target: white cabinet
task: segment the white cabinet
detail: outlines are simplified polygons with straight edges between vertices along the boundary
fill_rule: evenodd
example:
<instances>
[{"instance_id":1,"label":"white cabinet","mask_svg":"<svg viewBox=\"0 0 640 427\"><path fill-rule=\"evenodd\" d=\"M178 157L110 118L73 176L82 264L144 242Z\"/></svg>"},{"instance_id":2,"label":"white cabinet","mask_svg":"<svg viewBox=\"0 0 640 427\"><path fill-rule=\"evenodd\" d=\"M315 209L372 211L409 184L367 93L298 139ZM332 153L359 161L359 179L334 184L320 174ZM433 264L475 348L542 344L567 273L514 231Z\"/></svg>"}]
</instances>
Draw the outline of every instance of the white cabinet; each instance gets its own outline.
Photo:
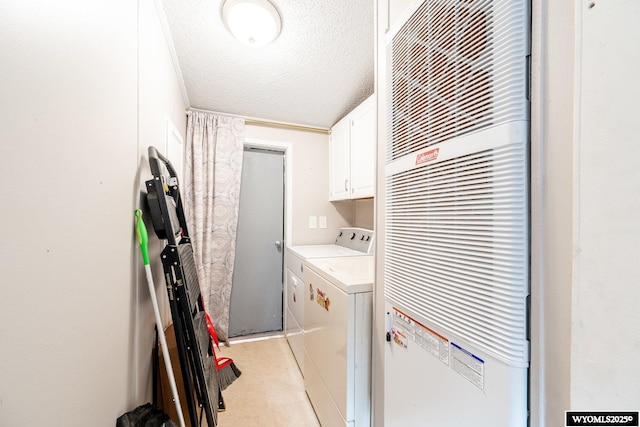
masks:
<instances>
[{"instance_id":1,"label":"white cabinet","mask_svg":"<svg viewBox=\"0 0 640 427\"><path fill-rule=\"evenodd\" d=\"M351 113L350 167L351 173L351 191L350 198L374 197L375 163L375 136L376 132L375 107L375 101L373 96L368 99Z\"/></svg>"},{"instance_id":2,"label":"white cabinet","mask_svg":"<svg viewBox=\"0 0 640 427\"><path fill-rule=\"evenodd\" d=\"M330 187L330 200L340 200L349 199L350 193L350 120L349 116L345 116L342 120L332 127L331 132L329 149Z\"/></svg>"},{"instance_id":3,"label":"white cabinet","mask_svg":"<svg viewBox=\"0 0 640 427\"><path fill-rule=\"evenodd\" d=\"M329 162L330 166L330 201L374 197L375 165L375 103L374 94L336 124L331 130L331 134L329 150L330 156Z\"/></svg>"}]
</instances>

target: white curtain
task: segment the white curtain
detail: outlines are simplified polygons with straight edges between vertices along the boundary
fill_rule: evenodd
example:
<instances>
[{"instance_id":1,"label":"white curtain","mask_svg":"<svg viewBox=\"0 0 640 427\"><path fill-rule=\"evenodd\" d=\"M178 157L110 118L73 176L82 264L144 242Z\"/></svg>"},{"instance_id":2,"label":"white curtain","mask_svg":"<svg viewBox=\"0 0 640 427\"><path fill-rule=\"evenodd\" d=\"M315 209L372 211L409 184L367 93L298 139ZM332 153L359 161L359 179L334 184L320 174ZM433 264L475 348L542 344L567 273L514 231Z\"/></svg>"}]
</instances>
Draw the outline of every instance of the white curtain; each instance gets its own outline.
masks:
<instances>
[{"instance_id":1,"label":"white curtain","mask_svg":"<svg viewBox=\"0 0 640 427\"><path fill-rule=\"evenodd\" d=\"M193 248L196 267L206 310L211 316L220 340L228 341L229 308L235 252L244 138L244 119L216 115L212 113L191 110L189 114L187 128L187 139L185 147L184 184L184 197L185 213Z\"/></svg>"}]
</instances>

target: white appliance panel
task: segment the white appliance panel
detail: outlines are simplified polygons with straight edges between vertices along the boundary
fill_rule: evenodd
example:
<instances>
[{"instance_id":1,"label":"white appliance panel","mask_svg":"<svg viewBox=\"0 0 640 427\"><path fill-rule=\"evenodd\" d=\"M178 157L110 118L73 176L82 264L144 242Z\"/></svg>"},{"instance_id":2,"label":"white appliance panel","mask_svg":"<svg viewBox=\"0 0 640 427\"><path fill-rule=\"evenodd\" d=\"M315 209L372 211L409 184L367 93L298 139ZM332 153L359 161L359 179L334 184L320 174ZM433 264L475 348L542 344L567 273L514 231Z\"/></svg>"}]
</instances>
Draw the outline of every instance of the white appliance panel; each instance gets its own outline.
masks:
<instances>
[{"instance_id":1,"label":"white appliance panel","mask_svg":"<svg viewBox=\"0 0 640 427\"><path fill-rule=\"evenodd\" d=\"M287 262L286 260L287 267L292 273L302 278L304 271L303 266L304 256L299 254L291 248L288 248L287 255Z\"/></svg>"},{"instance_id":2,"label":"white appliance panel","mask_svg":"<svg viewBox=\"0 0 640 427\"><path fill-rule=\"evenodd\" d=\"M348 294L363 292L370 292L373 288L373 280L372 271L374 271L375 260L373 256L357 256L359 257L337 258L327 258L311 259L305 262L311 267L321 276L330 282L344 292Z\"/></svg>"},{"instance_id":3,"label":"white appliance panel","mask_svg":"<svg viewBox=\"0 0 640 427\"><path fill-rule=\"evenodd\" d=\"M285 305L286 306L285 329L285 333L295 359L301 371L304 371L304 348L303 329L299 322L303 319L304 295L304 284L291 270L287 269L287 284L285 296L288 299Z\"/></svg>"},{"instance_id":4,"label":"white appliance panel","mask_svg":"<svg viewBox=\"0 0 640 427\"><path fill-rule=\"evenodd\" d=\"M527 334L527 314L529 265L528 164L529 110L528 98L529 2L524 0L414 1L405 18L387 34L388 129L385 164L385 264L384 287L390 341L385 347L385 426L441 426L524 427L528 422L527 406L529 350Z\"/></svg>"},{"instance_id":5,"label":"white appliance panel","mask_svg":"<svg viewBox=\"0 0 640 427\"><path fill-rule=\"evenodd\" d=\"M513 391L527 388L527 369L510 366L455 338L442 334L440 335L449 340L449 349L455 344L482 360L482 364L476 360L476 367L481 366L481 373L474 372L473 381L467 379L470 375L464 371L471 368L464 366L452 368L452 350L446 358L447 363L434 354L433 347L408 336L405 342L407 347L392 341L388 346L385 356L385 371L391 374L385 376L385 398L384 427L440 427L445 426L504 427L519 427L527 425L527 414L526 399L522 399L522 395ZM386 312L393 313L393 306L386 302Z\"/></svg>"},{"instance_id":6,"label":"white appliance panel","mask_svg":"<svg viewBox=\"0 0 640 427\"><path fill-rule=\"evenodd\" d=\"M323 427L334 427L339 426L354 427L354 421L347 422L342 416L326 386L325 386L320 373L315 367L313 361L305 349L304 356L305 354L304 364L305 368L304 377L305 389L312 403L315 412L320 422Z\"/></svg>"},{"instance_id":7,"label":"white appliance panel","mask_svg":"<svg viewBox=\"0 0 640 427\"><path fill-rule=\"evenodd\" d=\"M364 254L362 252L347 248L332 244L328 245L320 245L298 246L293 246L289 247L290 251L300 258L303 259L307 259L327 257L348 256L359 256Z\"/></svg>"},{"instance_id":8,"label":"white appliance panel","mask_svg":"<svg viewBox=\"0 0 640 427\"><path fill-rule=\"evenodd\" d=\"M287 299L288 307L297 323L301 324L304 312L304 305L303 301L304 297L304 282L290 270L287 270L287 279L288 284L287 289Z\"/></svg>"},{"instance_id":9,"label":"white appliance panel","mask_svg":"<svg viewBox=\"0 0 640 427\"><path fill-rule=\"evenodd\" d=\"M353 388L353 377L348 371L347 361L353 350L350 342L353 338L354 321L350 317L354 312L354 300L341 290L336 288L310 268L305 275L306 282L310 288L305 290L309 296L305 302L305 348L313 363L313 368L320 372L323 383L328 390L341 414L348 420L353 419L352 406L347 404L347 390Z\"/></svg>"},{"instance_id":10,"label":"white appliance panel","mask_svg":"<svg viewBox=\"0 0 640 427\"><path fill-rule=\"evenodd\" d=\"M305 317L304 338L305 356L304 369L305 387L320 421L323 426L370 426L370 362L372 299L372 292L347 293L325 278L326 274L314 264L320 260L310 260L306 262L305 277ZM371 285L373 269L369 273L369 282Z\"/></svg>"}]
</instances>

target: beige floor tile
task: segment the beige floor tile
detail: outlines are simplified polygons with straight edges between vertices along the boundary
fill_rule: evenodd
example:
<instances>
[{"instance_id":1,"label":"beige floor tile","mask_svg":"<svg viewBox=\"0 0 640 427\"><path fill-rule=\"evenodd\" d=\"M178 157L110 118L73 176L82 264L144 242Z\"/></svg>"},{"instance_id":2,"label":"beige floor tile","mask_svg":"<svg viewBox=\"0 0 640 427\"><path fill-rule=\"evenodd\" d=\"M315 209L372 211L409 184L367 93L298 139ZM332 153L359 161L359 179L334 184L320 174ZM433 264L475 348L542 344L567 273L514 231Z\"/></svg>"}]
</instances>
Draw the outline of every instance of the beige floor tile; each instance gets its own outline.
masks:
<instances>
[{"instance_id":1,"label":"beige floor tile","mask_svg":"<svg viewBox=\"0 0 640 427\"><path fill-rule=\"evenodd\" d=\"M242 373L223 393L227 411L218 414L218 426L223 427L243 427L248 426L273 427L320 427L305 391L302 376L285 338L271 338L257 341L234 343L227 347L221 347L217 355L231 358Z\"/></svg>"}]
</instances>

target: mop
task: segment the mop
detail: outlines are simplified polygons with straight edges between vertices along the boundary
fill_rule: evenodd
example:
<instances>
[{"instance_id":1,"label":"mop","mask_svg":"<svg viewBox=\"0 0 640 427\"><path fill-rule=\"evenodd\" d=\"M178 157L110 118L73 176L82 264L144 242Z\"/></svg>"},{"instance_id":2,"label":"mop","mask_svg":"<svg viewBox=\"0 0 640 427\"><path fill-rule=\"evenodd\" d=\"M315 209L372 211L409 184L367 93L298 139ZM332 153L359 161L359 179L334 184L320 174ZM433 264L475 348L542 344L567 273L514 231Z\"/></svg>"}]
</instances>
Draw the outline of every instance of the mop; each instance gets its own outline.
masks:
<instances>
[{"instance_id":1,"label":"mop","mask_svg":"<svg viewBox=\"0 0 640 427\"><path fill-rule=\"evenodd\" d=\"M158 334L158 338L161 345L166 371L170 386L177 414L179 419L180 427L185 427L185 423L182 412L179 397L171 363L162 321L160 315L152 274L149 261L148 250L148 235L146 227L142 217L142 210L135 210L136 224L136 232L138 241L141 249L149 291L154 311Z\"/></svg>"}]
</instances>

